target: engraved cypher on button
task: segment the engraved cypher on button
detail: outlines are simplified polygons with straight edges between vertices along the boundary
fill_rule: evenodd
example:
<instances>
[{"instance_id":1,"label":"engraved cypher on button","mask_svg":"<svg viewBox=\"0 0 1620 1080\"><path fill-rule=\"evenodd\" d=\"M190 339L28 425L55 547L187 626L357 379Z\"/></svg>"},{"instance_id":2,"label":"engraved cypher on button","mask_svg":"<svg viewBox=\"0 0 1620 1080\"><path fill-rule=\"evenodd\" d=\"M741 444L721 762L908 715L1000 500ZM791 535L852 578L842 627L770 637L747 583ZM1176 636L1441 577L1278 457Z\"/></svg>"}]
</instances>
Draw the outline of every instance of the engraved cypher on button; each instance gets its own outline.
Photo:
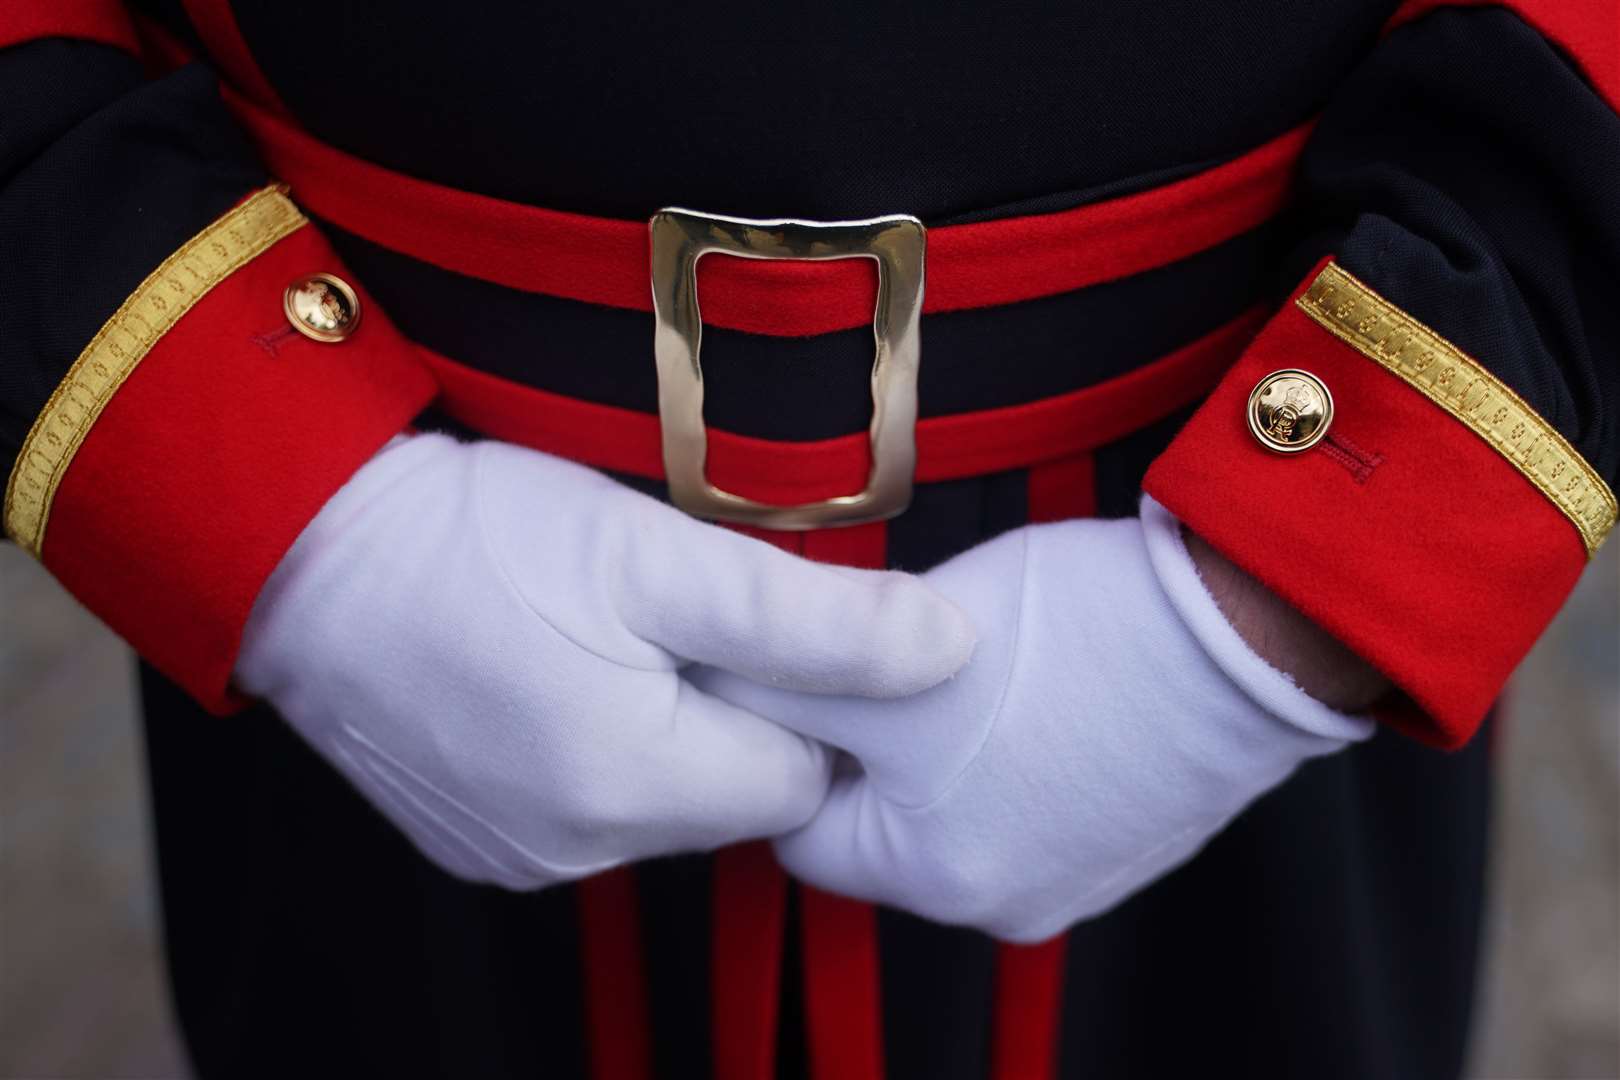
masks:
<instances>
[{"instance_id":1,"label":"engraved cypher on button","mask_svg":"<svg viewBox=\"0 0 1620 1080\"><path fill-rule=\"evenodd\" d=\"M1251 431L1260 444L1270 450L1283 453L1298 452L1312 447L1325 436L1333 418L1333 401L1325 384L1310 373L1296 369L1284 369L1268 375L1257 384L1249 398L1247 419Z\"/></svg>"},{"instance_id":2,"label":"engraved cypher on button","mask_svg":"<svg viewBox=\"0 0 1620 1080\"><path fill-rule=\"evenodd\" d=\"M361 311L358 297L347 283L333 274L319 273L298 279L289 285L284 296L284 312L292 326L307 337L324 342L339 342L353 334L359 323Z\"/></svg>"}]
</instances>

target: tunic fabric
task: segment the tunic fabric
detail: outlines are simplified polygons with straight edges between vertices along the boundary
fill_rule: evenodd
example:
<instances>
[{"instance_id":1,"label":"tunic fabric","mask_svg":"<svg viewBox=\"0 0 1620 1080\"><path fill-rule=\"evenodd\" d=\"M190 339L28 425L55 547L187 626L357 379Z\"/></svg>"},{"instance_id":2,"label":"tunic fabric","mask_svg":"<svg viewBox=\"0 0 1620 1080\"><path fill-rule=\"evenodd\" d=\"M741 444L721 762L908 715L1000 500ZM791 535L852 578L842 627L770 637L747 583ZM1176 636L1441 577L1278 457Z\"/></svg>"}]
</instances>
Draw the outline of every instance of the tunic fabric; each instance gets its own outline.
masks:
<instances>
[{"instance_id":1,"label":"tunic fabric","mask_svg":"<svg viewBox=\"0 0 1620 1080\"><path fill-rule=\"evenodd\" d=\"M1145 5L1129 0L1035 8L823 3L812 7L499 4L450 10L432 0L297 9L266 0L28 3L0 20L0 462L26 483L76 357L165 259L267 182L284 179L311 222L225 278L152 349L57 469L30 550L139 650L168 955L181 1025L200 1076L749 1077L734 1042L766 1047L765 1074L831 1080L1168 1076L1231 1068L1252 1077L1435 1079L1462 1070L1483 901L1491 743L1486 707L1577 577L1587 553L1556 488L1481 446L1462 409L1432 405L1400 378L1340 403L1343 440L1290 473L1255 452L1231 399L1278 366L1341 372L1379 349L1331 340L1286 299L1329 257L1477 361L1602 484L1620 469L1620 320L1603 287L1620 277L1620 49L1611 5L1356 2ZM405 425L519 441L583 460L662 497L657 467L631 467L658 408L644 279L502 250L498 222L619 237L668 204L739 216L841 220L898 212L921 217L941 254L970 228L1074 287L964 274L970 298L924 309L919 397L923 422L1043 403L1127 386L1189 350L1207 358L1111 401L1069 450L919 483L907 512L876 527L765 537L809 557L920 571L1025 522L1133 514L1144 485L1199 533L1384 670L1402 691L1376 738L1307 767L1252 807L1189 864L1050 945L1026 948L782 884L764 846L654 860L579 884L523 895L462 883L433 868L274 715L229 690L236 635L262 579L331 491ZM711 431L804 447L865 432L872 410L870 304L732 307L719 277L702 356ZM319 270L352 280L368 313L353 341L323 351L280 322L280 283ZM1042 248L1058 221L1086 223L1088 251ZM561 436L570 402L624 423Z\"/></svg>"}]
</instances>

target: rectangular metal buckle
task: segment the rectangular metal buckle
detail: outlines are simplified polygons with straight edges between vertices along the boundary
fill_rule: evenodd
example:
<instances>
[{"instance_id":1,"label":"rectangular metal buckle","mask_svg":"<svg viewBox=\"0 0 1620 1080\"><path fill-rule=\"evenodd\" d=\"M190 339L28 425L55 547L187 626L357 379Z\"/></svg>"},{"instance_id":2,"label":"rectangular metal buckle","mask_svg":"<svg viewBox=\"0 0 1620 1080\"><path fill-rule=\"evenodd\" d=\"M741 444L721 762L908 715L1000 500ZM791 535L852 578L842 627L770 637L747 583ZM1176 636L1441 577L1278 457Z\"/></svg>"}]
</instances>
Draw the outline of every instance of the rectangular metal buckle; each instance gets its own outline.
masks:
<instances>
[{"instance_id":1,"label":"rectangular metal buckle","mask_svg":"<svg viewBox=\"0 0 1620 1080\"><path fill-rule=\"evenodd\" d=\"M900 215L850 222L815 222L792 220L749 220L666 207L651 217L651 281L656 322L655 343L664 466L672 502L693 516L776 529L804 530L873 522L899 514L909 505L916 462L915 432L920 341L919 323L924 291L925 228L917 218ZM878 262L879 286L873 321L875 353L871 376L873 412L870 428L872 464L866 488L858 493L793 506L762 503L715 487L706 476L707 433L703 416L704 387L700 360L701 322L696 279L697 260L713 251L753 259L828 260L866 256Z\"/></svg>"}]
</instances>

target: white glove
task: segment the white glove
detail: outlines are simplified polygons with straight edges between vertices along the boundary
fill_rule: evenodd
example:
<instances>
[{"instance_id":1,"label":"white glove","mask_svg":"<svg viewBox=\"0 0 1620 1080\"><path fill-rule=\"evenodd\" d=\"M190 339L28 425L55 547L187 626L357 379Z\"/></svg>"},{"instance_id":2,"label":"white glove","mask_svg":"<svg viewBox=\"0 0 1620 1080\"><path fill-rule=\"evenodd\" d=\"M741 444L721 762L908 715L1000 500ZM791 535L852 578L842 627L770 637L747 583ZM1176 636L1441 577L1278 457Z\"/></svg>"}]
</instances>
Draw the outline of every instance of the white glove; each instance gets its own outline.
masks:
<instances>
[{"instance_id":1,"label":"white glove","mask_svg":"<svg viewBox=\"0 0 1620 1080\"><path fill-rule=\"evenodd\" d=\"M851 753L863 768L836 777L826 805L807 826L776 841L779 858L792 873L821 888L1019 941L1039 941L1110 907L1190 857L1249 802L1284 779L1301 762L1371 734L1372 721L1336 712L1309 697L1255 654L1230 626L1199 579L1173 516L1148 498L1141 520L1077 521L1023 528L969 551L923 577L972 616L981 640L971 661L954 679L913 697L891 701L813 698L761 686L732 674L704 671L694 677L703 688Z\"/></svg>"},{"instance_id":2,"label":"white glove","mask_svg":"<svg viewBox=\"0 0 1620 1080\"><path fill-rule=\"evenodd\" d=\"M241 689L268 698L286 719L434 861L457 876L523 889L576 878L627 860L781 833L806 822L825 796L830 768L821 746L696 690L680 673L683 663L701 661L795 690L885 697L916 692L952 674L973 650L972 630L962 613L911 577L820 566L684 514L583 467L515 447L424 435L397 439L359 470L309 525L264 587L248 623L236 672Z\"/></svg>"}]
</instances>

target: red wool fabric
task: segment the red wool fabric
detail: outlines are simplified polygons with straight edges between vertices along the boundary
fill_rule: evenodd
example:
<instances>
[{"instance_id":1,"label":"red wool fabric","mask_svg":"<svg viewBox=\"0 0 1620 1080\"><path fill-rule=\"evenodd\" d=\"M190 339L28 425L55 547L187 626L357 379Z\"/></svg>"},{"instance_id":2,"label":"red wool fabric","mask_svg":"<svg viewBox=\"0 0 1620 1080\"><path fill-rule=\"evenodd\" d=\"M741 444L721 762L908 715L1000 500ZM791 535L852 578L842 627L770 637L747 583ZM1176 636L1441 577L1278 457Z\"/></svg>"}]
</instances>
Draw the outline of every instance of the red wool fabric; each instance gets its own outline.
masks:
<instances>
[{"instance_id":1,"label":"red wool fabric","mask_svg":"<svg viewBox=\"0 0 1620 1080\"><path fill-rule=\"evenodd\" d=\"M1035 945L999 944L997 951L991 1070L992 1080L1053 1080L1058 1074L1063 976L1067 955L1068 938L1066 934Z\"/></svg>"},{"instance_id":2,"label":"red wool fabric","mask_svg":"<svg viewBox=\"0 0 1620 1080\"><path fill-rule=\"evenodd\" d=\"M1257 308L1151 363L1093 386L1015 406L922 419L917 425L917 482L926 483L1016 469L1068 458L1111 442L1199 400L1231 365L1263 322L1264 312ZM420 355L441 386L440 407L459 421L494 438L567 457L604 469L652 478L663 477L659 419L653 414L583 401L512 383L424 349ZM866 482L871 450L865 432L810 442L777 442L709 429L707 474L717 486L765 501L787 503L816 500L859 491Z\"/></svg>"},{"instance_id":3,"label":"red wool fabric","mask_svg":"<svg viewBox=\"0 0 1620 1080\"><path fill-rule=\"evenodd\" d=\"M7 0L4 11L0 13L0 49L49 36L84 40L109 45L131 53L139 53L139 44L130 18L122 0Z\"/></svg>"},{"instance_id":4,"label":"red wool fabric","mask_svg":"<svg viewBox=\"0 0 1620 1080\"><path fill-rule=\"evenodd\" d=\"M321 217L392 250L452 271L526 291L634 310L651 311L649 244L646 222L595 217L518 204L397 174L326 145L227 87L226 101L251 136L273 174L290 183L299 202ZM1225 164L1175 183L1063 212L936 228L928 232L925 313L989 306L1054 295L1161 266L1237 236L1275 216L1287 200L1295 162L1309 132L1307 123ZM767 335L809 336L871 324L878 278L873 260L861 258L814 262L713 257L699 262L699 291L705 324Z\"/></svg>"},{"instance_id":5,"label":"red wool fabric","mask_svg":"<svg viewBox=\"0 0 1620 1080\"><path fill-rule=\"evenodd\" d=\"M727 847L714 854L711 909L711 1035L714 1080L770 1080L774 1077L782 969L781 947L785 923L788 881L768 843L761 841Z\"/></svg>"},{"instance_id":6,"label":"red wool fabric","mask_svg":"<svg viewBox=\"0 0 1620 1080\"><path fill-rule=\"evenodd\" d=\"M1620 7L1612 0L1407 0L1383 27L1386 32L1438 9L1489 5L1506 7L1573 57L1596 88L1610 105L1620 109Z\"/></svg>"},{"instance_id":7,"label":"red wool fabric","mask_svg":"<svg viewBox=\"0 0 1620 1080\"><path fill-rule=\"evenodd\" d=\"M182 0L182 5L193 27L211 59L249 99L276 114L287 115L288 111L258 65L238 26L228 0Z\"/></svg>"},{"instance_id":8,"label":"red wool fabric","mask_svg":"<svg viewBox=\"0 0 1620 1080\"><path fill-rule=\"evenodd\" d=\"M1577 529L1546 496L1482 438L1398 377L1334 337L1290 301L1273 319L1148 473L1144 488L1211 544L1385 673L1421 711L1393 709L1380 718L1437 747L1456 748L1474 733L1510 675L1561 606L1588 560ZM1332 432L1380 460L1371 470L1353 470L1321 447L1295 454L1276 454L1261 447L1246 427L1247 397L1261 377L1287 366L1304 368L1324 380L1335 401Z\"/></svg>"},{"instance_id":9,"label":"red wool fabric","mask_svg":"<svg viewBox=\"0 0 1620 1080\"><path fill-rule=\"evenodd\" d=\"M801 884L801 953L805 966L804 1003L810 1080L883 1080L884 1066L881 1019L880 965L875 906Z\"/></svg>"},{"instance_id":10,"label":"red wool fabric","mask_svg":"<svg viewBox=\"0 0 1620 1080\"><path fill-rule=\"evenodd\" d=\"M637 886L633 868L624 865L580 881L576 893L580 929L589 1067L594 1080L652 1080L651 1031Z\"/></svg>"},{"instance_id":11,"label":"red wool fabric","mask_svg":"<svg viewBox=\"0 0 1620 1080\"><path fill-rule=\"evenodd\" d=\"M711 1026L715 1080L768 1080L776 1075L776 1042L788 880L766 842L736 845L716 853L712 901L712 961ZM883 1080L880 973L875 908L800 885L800 924L789 932L799 933L802 946L804 1018L812 1080ZM803 533L732 526L738 531L817 561L872 568L884 566L887 543L886 523ZM768 498L770 491L743 487L739 492L754 498Z\"/></svg>"},{"instance_id":12,"label":"red wool fabric","mask_svg":"<svg viewBox=\"0 0 1620 1080\"><path fill-rule=\"evenodd\" d=\"M292 125L244 43L224 0L186 0L213 56L232 79L224 94L273 172L294 185L301 200L318 214L374 242L446 269L524 290L635 310L650 310L645 223L595 217L529 206L433 184L387 170L323 144ZM1232 237L1271 218L1287 201L1295 162L1311 130L1309 122L1227 163L1176 183L1064 212L937 228L929 233L927 312L997 305L1061 293L1166 264ZM869 259L802 264L721 258L704 260L699 281L708 324L770 335L801 336L857 327L871 321L877 278ZM1515 0L1505 5L1571 53L1612 103L1620 90L1620 32L1610 0ZM1463 6L1484 0L1412 0L1385 25L1386 31L1438 7Z\"/></svg>"},{"instance_id":13,"label":"red wool fabric","mask_svg":"<svg viewBox=\"0 0 1620 1080\"><path fill-rule=\"evenodd\" d=\"M318 271L348 273L314 227L304 226L217 285L160 340L111 399L75 456L55 495L42 552L44 563L63 584L146 658L216 714L240 705L228 687L243 625L262 584L307 522L354 471L426 406L436 388L412 348L361 289L364 318L353 337L337 345L314 342L291 330L281 309L284 288L296 277Z\"/></svg>"},{"instance_id":14,"label":"red wool fabric","mask_svg":"<svg viewBox=\"0 0 1620 1080\"><path fill-rule=\"evenodd\" d=\"M880 961L876 907L800 884L805 1023L811 1080L883 1080L884 1072ZM883 568L887 555L887 523L877 523L802 533L802 555L813 560L872 569Z\"/></svg>"}]
</instances>

